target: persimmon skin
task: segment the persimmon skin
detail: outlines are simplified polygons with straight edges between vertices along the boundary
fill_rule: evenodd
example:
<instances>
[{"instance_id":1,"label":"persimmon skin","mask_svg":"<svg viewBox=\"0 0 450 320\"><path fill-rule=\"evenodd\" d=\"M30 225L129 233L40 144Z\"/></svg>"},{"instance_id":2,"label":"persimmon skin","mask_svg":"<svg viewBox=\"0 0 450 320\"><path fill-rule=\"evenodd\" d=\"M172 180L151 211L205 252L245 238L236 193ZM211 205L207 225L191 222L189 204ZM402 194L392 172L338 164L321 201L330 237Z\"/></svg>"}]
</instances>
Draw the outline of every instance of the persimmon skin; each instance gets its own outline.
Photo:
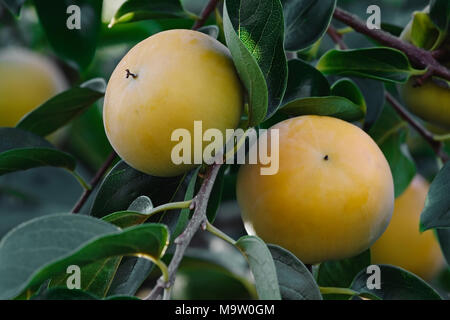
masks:
<instances>
[{"instance_id":1,"label":"persimmon skin","mask_svg":"<svg viewBox=\"0 0 450 320\"><path fill-rule=\"evenodd\" d=\"M267 242L279 245L294 253L300 260L307 264L314 264L329 260L336 260L355 256L368 248L379 238L386 228L392 215L394 199L393 178L388 164L382 152L373 140L363 131L354 125L335 118L316 116L303 116L281 122L270 129L268 136L271 137L271 130L279 129L279 170L277 174L269 176L260 175L261 165L245 165L240 168L237 183L237 196L245 226L249 234L257 235Z\"/></svg>"},{"instance_id":2,"label":"persimmon skin","mask_svg":"<svg viewBox=\"0 0 450 320\"><path fill-rule=\"evenodd\" d=\"M432 280L444 265L444 260L437 240L432 230L428 230L423 233L419 231L420 216L423 209L429 188L429 184L420 176L416 176L406 191L395 200L394 211L392 219L386 231L371 248L372 260L373 263L388 264L399 266L413 273L426 280Z\"/></svg>"},{"instance_id":3,"label":"persimmon skin","mask_svg":"<svg viewBox=\"0 0 450 320\"><path fill-rule=\"evenodd\" d=\"M174 164L171 158L171 151L178 141L171 141L171 136L175 129L187 129L194 138L194 121L202 121L203 132L210 128L218 129L225 135L226 129L234 129L238 126L244 103L243 90L228 49L218 41L200 32L188 30L169 30L149 37L132 48L120 62L114 71L109 81L104 102L104 126L111 145L124 161L134 168L147 174L164 177L180 175L196 166L195 164Z\"/></svg>"},{"instance_id":4,"label":"persimmon skin","mask_svg":"<svg viewBox=\"0 0 450 320\"><path fill-rule=\"evenodd\" d=\"M25 49L12 47L0 51L0 92L0 127L13 127L19 122L21 118L44 102L62 91L68 86L65 78L61 71L46 57Z\"/></svg>"}]
</instances>

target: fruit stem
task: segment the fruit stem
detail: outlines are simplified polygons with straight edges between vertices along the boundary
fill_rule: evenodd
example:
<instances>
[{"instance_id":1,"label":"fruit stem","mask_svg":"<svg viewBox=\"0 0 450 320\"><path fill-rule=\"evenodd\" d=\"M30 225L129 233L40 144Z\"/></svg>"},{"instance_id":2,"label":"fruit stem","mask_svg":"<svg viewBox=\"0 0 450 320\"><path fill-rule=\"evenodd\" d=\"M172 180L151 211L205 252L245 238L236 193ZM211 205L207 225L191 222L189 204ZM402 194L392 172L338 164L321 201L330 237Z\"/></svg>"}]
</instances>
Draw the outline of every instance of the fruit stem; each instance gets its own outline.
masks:
<instances>
[{"instance_id":1,"label":"fruit stem","mask_svg":"<svg viewBox=\"0 0 450 320\"><path fill-rule=\"evenodd\" d=\"M236 245L236 241L224 233L220 230L215 227L208 221L206 221L206 230L210 232L210 233L227 242L234 246Z\"/></svg>"},{"instance_id":2,"label":"fruit stem","mask_svg":"<svg viewBox=\"0 0 450 320\"><path fill-rule=\"evenodd\" d=\"M206 21L210 15L215 9L219 1L220 0L210 0L202 12L199 19L196 21L192 28L192 30L196 30L202 27L206 22Z\"/></svg>"}]
</instances>

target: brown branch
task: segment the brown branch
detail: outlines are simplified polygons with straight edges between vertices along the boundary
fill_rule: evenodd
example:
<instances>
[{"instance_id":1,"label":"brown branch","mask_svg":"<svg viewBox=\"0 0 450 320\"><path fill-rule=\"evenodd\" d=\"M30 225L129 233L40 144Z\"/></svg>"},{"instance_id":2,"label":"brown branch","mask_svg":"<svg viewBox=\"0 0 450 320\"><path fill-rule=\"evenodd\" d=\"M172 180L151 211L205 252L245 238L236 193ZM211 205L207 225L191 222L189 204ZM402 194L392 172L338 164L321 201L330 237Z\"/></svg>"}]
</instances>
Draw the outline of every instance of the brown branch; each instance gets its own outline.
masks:
<instances>
[{"instance_id":1,"label":"brown branch","mask_svg":"<svg viewBox=\"0 0 450 320\"><path fill-rule=\"evenodd\" d=\"M400 102L397 101L389 92L385 91L385 98L387 102L391 104L398 114L414 128L429 144L433 149L438 157L445 163L449 160L449 156L444 152L444 146L442 142L435 140L433 134L426 129L422 124L413 118ZM327 32L333 40L340 48L344 50L348 48L348 47L337 32L333 26L330 26Z\"/></svg>"},{"instance_id":2,"label":"brown branch","mask_svg":"<svg viewBox=\"0 0 450 320\"><path fill-rule=\"evenodd\" d=\"M390 93L386 91L385 93L385 97L387 101L396 110L398 114L414 128L429 144L433 149L438 157L445 163L449 160L449 156L443 150L444 146L442 142L435 140L433 134L429 131L419 122L414 119L405 109L402 104L395 99Z\"/></svg>"},{"instance_id":3,"label":"brown branch","mask_svg":"<svg viewBox=\"0 0 450 320\"><path fill-rule=\"evenodd\" d=\"M117 154L113 151L108 157L107 159L101 167L97 172L90 182L90 189L85 190L80 198L72 210L73 214L79 213L79 212L88 199L91 194L100 181L101 179L105 174L108 169L112 164Z\"/></svg>"},{"instance_id":4,"label":"brown branch","mask_svg":"<svg viewBox=\"0 0 450 320\"><path fill-rule=\"evenodd\" d=\"M397 49L405 53L413 65L418 68L427 69L431 71L433 75L437 76L450 81L450 71L445 66L441 65L432 52L419 48L392 35L382 30L373 29L369 29L363 21L358 18L358 17L339 8L336 8L334 14L334 18L342 22L351 27L358 32L366 35L386 46Z\"/></svg>"},{"instance_id":5,"label":"brown branch","mask_svg":"<svg viewBox=\"0 0 450 320\"><path fill-rule=\"evenodd\" d=\"M175 252L168 267L169 277L169 281L165 282L161 277L149 295L145 300L158 300L162 299L164 289L170 288L173 286L178 268L189 245L192 239L198 230L203 227L207 220L206 212L209 198L221 165L217 164L209 167L207 174L199 191L193 201L193 207L196 208L192 217L184 231L174 242L176 246Z\"/></svg>"},{"instance_id":6,"label":"brown branch","mask_svg":"<svg viewBox=\"0 0 450 320\"><path fill-rule=\"evenodd\" d=\"M215 9L219 1L220 0L210 0L209 2L204 9L201 14L200 19L197 20L192 28L193 30L197 30L203 26L206 22L210 15Z\"/></svg>"}]
</instances>

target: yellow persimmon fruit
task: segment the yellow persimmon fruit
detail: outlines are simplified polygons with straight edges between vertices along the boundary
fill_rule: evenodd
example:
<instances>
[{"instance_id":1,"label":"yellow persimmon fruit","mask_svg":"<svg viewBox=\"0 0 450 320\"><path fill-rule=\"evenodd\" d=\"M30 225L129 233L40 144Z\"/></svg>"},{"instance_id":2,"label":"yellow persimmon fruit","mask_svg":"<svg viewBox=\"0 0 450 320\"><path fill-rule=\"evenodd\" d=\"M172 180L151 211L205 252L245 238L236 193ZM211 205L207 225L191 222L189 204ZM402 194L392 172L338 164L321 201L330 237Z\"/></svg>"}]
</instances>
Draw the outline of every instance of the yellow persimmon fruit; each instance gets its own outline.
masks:
<instances>
[{"instance_id":1,"label":"yellow persimmon fruit","mask_svg":"<svg viewBox=\"0 0 450 320\"><path fill-rule=\"evenodd\" d=\"M429 188L428 184L421 176L417 176L403 194L395 200L394 211L392 219L386 231L375 243L371 249L372 259L372 263L389 264L401 267L417 275L426 280L431 280L443 266L444 260L437 240L432 229L420 234L419 230L420 216L423 209Z\"/></svg>"},{"instance_id":2,"label":"yellow persimmon fruit","mask_svg":"<svg viewBox=\"0 0 450 320\"><path fill-rule=\"evenodd\" d=\"M225 129L233 129L238 126L243 106L243 90L228 49L218 41L200 32L188 30L170 30L153 35L132 48L120 62L114 71L109 81L104 102L104 125L110 143L123 160L136 169L155 176L173 176L181 174L194 167L196 164L174 164L171 158L172 149L180 142L170 140L175 129L187 129L194 139L194 121L201 121L203 131L210 129L219 129L225 137Z\"/></svg>"},{"instance_id":3,"label":"yellow persimmon fruit","mask_svg":"<svg viewBox=\"0 0 450 320\"><path fill-rule=\"evenodd\" d=\"M367 249L377 240L387 227L393 211L394 193L393 178L388 164L382 152L373 140L361 129L349 123L335 118L318 116L303 116L284 121L272 127L267 135L271 140L275 129L279 130L279 172L274 175L260 175L260 169L263 165L245 165L240 168L237 184L237 197L247 231L251 234L256 234L267 242L279 245L289 250L305 263L310 264L352 257Z\"/></svg>"},{"instance_id":4,"label":"yellow persimmon fruit","mask_svg":"<svg viewBox=\"0 0 450 320\"><path fill-rule=\"evenodd\" d=\"M25 49L12 47L0 50L0 127L14 127L22 117L53 96L64 90L67 86L67 82L61 71L46 57Z\"/></svg>"}]
</instances>

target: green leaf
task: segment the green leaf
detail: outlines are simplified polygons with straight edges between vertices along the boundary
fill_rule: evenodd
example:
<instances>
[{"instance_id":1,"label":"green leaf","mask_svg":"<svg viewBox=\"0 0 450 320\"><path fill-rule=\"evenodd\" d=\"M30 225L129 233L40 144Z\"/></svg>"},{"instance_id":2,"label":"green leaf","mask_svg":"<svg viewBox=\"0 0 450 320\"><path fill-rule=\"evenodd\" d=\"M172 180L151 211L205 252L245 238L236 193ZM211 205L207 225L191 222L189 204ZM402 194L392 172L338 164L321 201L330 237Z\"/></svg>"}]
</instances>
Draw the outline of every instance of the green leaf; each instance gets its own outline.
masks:
<instances>
[{"instance_id":1,"label":"green leaf","mask_svg":"<svg viewBox=\"0 0 450 320\"><path fill-rule=\"evenodd\" d=\"M424 281L415 275L407 271L397 267L386 265L379 265L381 272L381 289L368 289L367 286L368 278L372 275L366 273L366 270L362 270L355 278L352 284L351 288L361 294L365 294L385 300L440 300L442 299L437 292Z\"/></svg>"},{"instance_id":2,"label":"green leaf","mask_svg":"<svg viewBox=\"0 0 450 320\"><path fill-rule=\"evenodd\" d=\"M294 101L304 98L329 96L331 94L329 82L318 70L302 60L295 59L288 62L288 80L286 92L281 106L284 106Z\"/></svg>"},{"instance_id":3,"label":"green leaf","mask_svg":"<svg viewBox=\"0 0 450 320\"><path fill-rule=\"evenodd\" d=\"M281 296L275 264L267 246L260 238L253 236L245 236L236 241L236 246L243 254L247 260L255 280L255 285L259 299L264 300L280 300Z\"/></svg>"},{"instance_id":4,"label":"green leaf","mask_svg":"<svg viewBox=\"0 0 450 320\"><path fill-rule=\"evenodd\" d=\"M70 171L74 171L76 164L75 159L70 155L54 148L49 142L42 138L31 133L15 128L0 128L0 175L17 171L25 170L38 167L48 166L64 168Z\"/></svg>"},{"instance_id":5,"label":"green leaf","mask_svg":"<svg viewBox=\"0 0 450 320\"><path fill-rule=\"evenodd\" d=\"M450 27L450 2L447 0L430 0L430 16L435 25L439 28L441 32L447 33Z\"/></svg>"},{"instance_id":6,"label":"green leaf","mask_svg":"<svg viewBox=\"0 0 450 320\"><path fill-rule=\"evenodd\" d=\"M181 18L186 18L190 16L184 11L179 0L128 0L122 4L114 16L109 25L111 27L118 23L133 22L141 20L154 19Z\"/></svg>"},{"instance_id":7,"label":"green leaf","mask_svg":"<svg viewBox=\"0 0 450 320\"><path fill-rule=\"evenodd\" d=\"M284 27L282 7L279 0L225 0L224 5L224 31L227 44L231 52L236 68L244 85L248 92L249 100L249 126L254 126L273 115L277 110L285 92L287 80L287 63L283 45L284 39Z\"/></svg>"},{"instance_id":8,"label":"green leaf","mask_svg":"<svg viewBox=\"0 0 450 320\"><path fill-rule=\"evenodd\" d=\"M115 276L110 287L108 294L111 295L135 295L138 290L142 284L147 278L154 268L154 264L150 261L146 259L142 258L132 257L123 257L120 265L116 272Z\"/></svg>"},{"instance_id":9,"label":"green leaf","mask_svg":"<svg viewBox=\"0 0 450 320\"><path fill-rule=\"evenodd\" d=\"M224 186L224 180L225 172L229 166L223 165L220 169L218 173L212 190L211 189L211 194L208 200L207 208L206 212L209 222L213 223L215 219L217 211L221 203Z\"/></svg>"},{"instance_id":10,"label":"green leaf","mask_svg":"<svg viewBox=\"0 0 450 320\"><path fill-rule=\"evenodd\" d=\"M447 229L437 229L436 231L439 243L443 254L446 260L448 265L450 265L450 228L445 228Z\"/></svg>"},{"instance_id":11,"label":"green leaf","mask_svg":"<svg viewBox=\"0 0 450 320\"><path fill-rule=\"evenodd\" d=\"M379 146L388 161L393 177L394 183L395 197L400 196L408 187L416 174L416 167L413 159L412 158L406 145L407 129L407 124L400 119L392 107L386 105L380 117L369 132L369 133Z\"/></svg>"},{"instance_id":12,"label":"green leaf","mask_svg":"<svg viewBox=\"0 0 450 320\"><path fill-rule=\"evenodd\" d=\"M321 263L318 270L317 281L320 286L325 287L337 287L346 288L350 287L355 277L361 270L365 270L371 263L370 249L354 257L337 261L329 261Z\"/></svg>"},{"instance_id":13,"label":"green leaf","mask_svg":"<svg viewBox=\"0 0 450 320\"><path fill-rule=\"evenodd\" d=\"M175 227L172 232L173 236L173 240L177 238L185 229L188 223L190 216L190 208L186 208L181 210ZM195 189L199 171L200 171L201 167L199 167L193 171L192 177L191 177L185 193L184 200L187 201L193 199L195 195L196 190Z\"/></svg>"},{"instance_id":14,"label":"green leaf","mask_svg":"<svg viewBox=\"0 0 450 320\"><path fill-rule=\"evenodd\" d=\"M283 300L323 300L319 289L312 275L303 263L294 255L288 251L276 245L269 244L268 246L275 263L280 290Z\"/></svg>"},{"instance_id":15,"label":"green leaf","mask_svg":"<svg viewBox=\"0 0 450 320\"><path fill-rule=\"evenodd\" d=\"M331 88L331 94L335 96L345 97L351 101L359 107L365 115L367 109L366 102L364 97L361 91L357 85L350 79L341 79L335 82Z\"/></svg>"},{"instance_id":16,"label":"green leaf","mask_svg":"<svg viewBox=\"0 0 450 320\"><path fill-rule=\"evenodd\" d=\"M19 16L21 8L25 2L25 0L1 0L1 1L6 7L6 8L10 10L14 15Z\"/></svg>"},{"instance_id":17,"label":"green leaf","mask_svg":"<svg viewBox=\"0 0 450 320\"><path fill-rule=\"evenodd\" d=\"M411 29L411 41L415 46L429 50L434 47L439 37L439 30L437 30L430 18L429 14L422 12L416 12L414 16Z\"/></svg>"},{"instance_id":18,"label":"green leaf","mask_svg":"<svg viewBox=\"0 0 450 320\"><path fill-rule=\"evenodd\" d=\"M404 53L398 50L390 48L364 48L366 49L347 50L343 51L337 50L331 50L321 57L317 65L318 70L326 74L332 74L346 76L356 76L388 82L400 83L404 83L408 80L410 76L421 74L424 72L412 68L408 59Z\"/></svg>"},{"instance_id":19,"label":"green leaf","mask_svg":"<svg viewBox=\"0 0 450 320\"><path fill-rule=\"evenodd\" d=\"M289 51L299 51L312 45L324 35L330 24L334 10L336 6L336 0L323 0L319 1L313 0L282 0L283 9L285 20L285 49Z\"/></svg>"},{"instance_id":20,"label":"green leaf","mask_svg":"<svg viewBox=\"0 0 450 320\"><path fill-rule=\"evenodd\" d=\"M430 187L420 221L421 231L423 231L434 228L450 228L450 163L447 163L440 171L434 179Z\"/></svg>"},{"instance_id":21,"label":"green leaf","mask_svg":"<svg viewBox=\"0 0 450 320\"><path fill-rule=\"evenodd\" d=\"M38 286L48 278L65 272L68 266L73 265L83 266L110 257L128 255L144 255L150 259L158 259L164 253L168 243L168 231L166 226L158 224L147 224L123 230L103 221L88 216L63 214L46 216L32 220L21 225L14 229L4 237L0 243L0 292L0 299L14 298L26 289Z\"/></svg>"},{"instance_id":22,"label":"green leaf","mask_svg":"<svg viewBox=\"0 0 450 320\"><path fill-rule=\"evenodd\" d=\"M281 109L284 112L292 116L311 115L331 116L348 121L356 121L362 119L364 116L364 111L358 106L348 99L343 97L331 96L326 97L317 97L305 98L291 102Z\"/></svg>"},{"instance_id":23,"label":"green leaf","mask_svg":"<svg viewBox=\"0 0 450 320\"><path fill-rule=\"evenodd\" d=\"M17 124L17 127L34 133L42 136L46 136L62 127L81 114L95 102L104 96L106 85L104 79L98 78L84 83L79 87L75 87L57 95L44 103L40 106L29 113Z\"/></svg>"},{"instance_id":24,"label":"green leaf","mask_svg":"<svg viewBox=\"0 0 450 320\"><path fill-rule=\"evenodd\" d=\"M121 161L116 165L106 177L100 187L91 210L91 215L99 218L112 213L126 210L133 201L140 196L145 195L151 198L155 206L170 202L174 192L178 187L182 177L166 178L160 178L144 174L128 166L125 162Z\"/></svg>"},{"instance_id":25,"label":"green leaf","mask_svg":"<svg viewBox=\"0 0 450 320\"><path fill-rule=\"evenodd\" d=\"M102 0L60 0L50 2L46 0L33 0L42 26L51 45L57 54L62 58L70 62L73 62L83 69L86 69L95 55L96 47L101 28ZM71 5L76 5L80 9L80 29L69 29L67 23L72 22L72 16L78 12L67 11Z\"/></svg>"}]
</instances>

